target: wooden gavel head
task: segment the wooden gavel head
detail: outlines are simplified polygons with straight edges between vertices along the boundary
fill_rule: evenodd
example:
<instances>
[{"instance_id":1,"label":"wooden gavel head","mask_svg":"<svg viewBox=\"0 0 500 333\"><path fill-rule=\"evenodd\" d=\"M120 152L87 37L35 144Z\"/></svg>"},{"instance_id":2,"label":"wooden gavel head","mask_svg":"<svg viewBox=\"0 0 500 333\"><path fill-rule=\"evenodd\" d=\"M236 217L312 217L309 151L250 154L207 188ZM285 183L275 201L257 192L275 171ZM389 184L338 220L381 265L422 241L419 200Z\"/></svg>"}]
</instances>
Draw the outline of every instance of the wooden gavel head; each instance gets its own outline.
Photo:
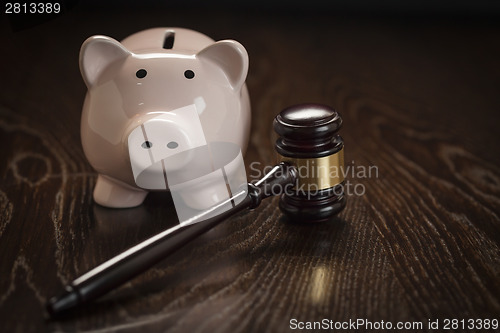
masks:
<instances>
[{"instance_id":1,"label":"wooden gavel head","mask_svg":"<svg viewBox=\"0 0 500 333\"><path fill-rule=\"evenodd\" d=\"M287 108L277 115L273 122L274 128L279 137L275 143L275 148L281 161L289 163L295 167L298 177L294 187L286 190L280 197L279 207L284 214L293 221L308 222L320 222L328 220L345 208L346 200L344 193L344 176L343 139L337 133L343 123L339 114L330 107L318 104L301 104Z\"/></svg>"}]
</instances>

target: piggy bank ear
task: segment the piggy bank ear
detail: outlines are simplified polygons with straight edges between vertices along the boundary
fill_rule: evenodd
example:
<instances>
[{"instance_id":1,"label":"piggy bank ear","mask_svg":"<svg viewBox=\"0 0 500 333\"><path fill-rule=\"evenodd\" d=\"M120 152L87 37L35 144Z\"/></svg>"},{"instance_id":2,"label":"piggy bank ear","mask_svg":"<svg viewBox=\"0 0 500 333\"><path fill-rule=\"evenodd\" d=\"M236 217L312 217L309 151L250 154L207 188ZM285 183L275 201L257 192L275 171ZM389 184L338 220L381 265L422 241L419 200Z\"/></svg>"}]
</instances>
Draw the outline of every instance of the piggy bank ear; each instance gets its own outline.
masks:
<instances>
[{"instance_id":1,"label":"piggy bank ear","mask_svg":"<svg viewBox=\"0 0 500 333\"><path fill-rule=\"evenodd\" d=\"M234 90L239 91L244 84L248 71L249 61L247 52L241 44L232 40L223 40L210 45L197 53L197 57L203 60L211 61L221 67L224 72L227 76L231 85Z\"/></svg>"},{"instance_id":2,"label":"piggy bank ear","mask_svg":"<svg viewBox=\"0 0 500 333\"><path fill-rule=\"evenodd\" d=\"M103 36L92 36L85 41L82 46L80 52L80 68L83 79L89 88L94 85L105 68L115 61L122 60L132 54L129 50L128 50L119 42L109 37Z\"/></svg>"}]
</instances>

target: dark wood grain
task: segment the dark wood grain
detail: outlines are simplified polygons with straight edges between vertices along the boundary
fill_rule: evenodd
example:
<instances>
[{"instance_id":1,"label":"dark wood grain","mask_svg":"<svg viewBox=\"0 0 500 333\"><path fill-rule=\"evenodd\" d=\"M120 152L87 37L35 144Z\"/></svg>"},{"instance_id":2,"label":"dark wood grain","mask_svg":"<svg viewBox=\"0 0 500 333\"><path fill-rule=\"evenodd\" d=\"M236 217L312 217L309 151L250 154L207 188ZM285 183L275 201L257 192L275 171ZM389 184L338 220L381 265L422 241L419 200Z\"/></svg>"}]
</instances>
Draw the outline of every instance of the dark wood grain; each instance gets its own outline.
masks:
<instances>
[{"instance_id":1,"label":"dark wood grain","mask_svg":"<svg viewBox=\"0 0 500 333\"><path fill-rule=\"evenodd\" d=\"M303 321L366 319L373 321L421 321L426 329L428 319L500 318L500 135L498 129L500 122L500 23L493 19L341 17L328 13L316 15L195 11L84 12L78 9L30 29L12 32L4 19L0 30L2 87L0 95L0 310L1 331L124 332L285 332L292 318ZM237 214L150 270L99 301L60 321L45 320L42 305L69 281L117 253L176 223L174 207L167 194L151 194L140 208L113 211L93 204L91 193L97 177L83 156L79 134L80 111L86 89L77 69L79 45L91 34L104 34L121 39L134 32L154 26L181 26L197 29L217 39L234 38L246 46L250 56L249 87L253 109L252 135L245 159L250 180L263 168L274 164L272 120L280 110L295 103L314 102L332 105L343 115L346 166L378 168L371 178L349 175L351 185L364 190L363 195L350 195L346 209L332 222L314 225L287 224L277 207L277 199L266 200L257 211Z\"/></svg>"}]
</instances>

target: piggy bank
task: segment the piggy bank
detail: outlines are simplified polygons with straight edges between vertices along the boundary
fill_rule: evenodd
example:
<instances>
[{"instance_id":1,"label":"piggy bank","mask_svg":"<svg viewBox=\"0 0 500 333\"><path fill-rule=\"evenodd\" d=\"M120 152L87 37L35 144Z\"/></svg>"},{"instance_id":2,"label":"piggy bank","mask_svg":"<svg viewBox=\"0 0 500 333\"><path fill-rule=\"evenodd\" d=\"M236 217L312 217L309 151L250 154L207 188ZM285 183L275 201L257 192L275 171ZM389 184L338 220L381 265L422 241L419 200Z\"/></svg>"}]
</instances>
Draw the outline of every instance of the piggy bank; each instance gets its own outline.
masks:
<instances>
[{"instance_id":1,"label":"piggy bank","mask_svg":"<svg viewBox=\"0 0 500 333\"><path fill-rule=\"evenodd\" d=\"M247 52L241 44L233 40L215 41L201 33L183 28L156 28L139 32L124 39L121 43L107 36L92 36L83 43L80 53L80 69L88 90L83 107L81 123L81 139L85 155L91 165L99 174L93 194L94 201L102 206L120 208L139 206L150 191L170 190L165 171L165 163L169 164L170 170L182 170L193 161L192 156L181 159L167 159L183 152L196 152L195 148L205 146L211 142L222 142L235 144L244 152L247 146L251 119L249 97L245 83L249 62Z\"/></svg>"}]
</instances>

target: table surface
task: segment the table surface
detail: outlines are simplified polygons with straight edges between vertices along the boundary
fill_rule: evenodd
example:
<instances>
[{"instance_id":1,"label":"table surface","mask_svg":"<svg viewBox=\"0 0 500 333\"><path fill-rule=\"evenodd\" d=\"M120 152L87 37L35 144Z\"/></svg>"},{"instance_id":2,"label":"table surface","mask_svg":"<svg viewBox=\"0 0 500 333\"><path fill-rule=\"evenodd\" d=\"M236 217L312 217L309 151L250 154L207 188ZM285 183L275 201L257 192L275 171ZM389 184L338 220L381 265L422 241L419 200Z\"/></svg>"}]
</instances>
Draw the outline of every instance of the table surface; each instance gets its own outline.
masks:
<instances>
[{"instance_id":1,"label":"table surface","mask_svg":"<svg viewBox=\"0 0 500 333\"><path fill-rule=\"evenodd\" d=\"M500 25L498 19L405 16L399 18L305 13L192 11L181 9L170 11L120 11L112 13L73 11L35 27L13 32L5 19L0 28L2 88L0 92L0 302L0 321L5 332L107 332L178 332L278 332L290 330L290 320L304 321L332 320L336 322L364 319L374 322L423 322L423 331L428 331L428 320L438 320L441 329L447 319L500 319L500 108ZM277 198L264 201L256 211L240 213L190 243L143 274L103 298L59 321L44 318L44 303L76 277L131 246L177 223L174 209L167 193L151 193L141 207L124 210L105 209L93 203L92 192L97 176L84 157L79 134L81 106L86 89L78 70L79 45L89 36L100 33L120 39L139 30L158 26L181 26L199 30L218 40L228 38L239 40L251 56L247 83L253 104L252 131L245 159L250 180L274 161L272 119L283 108L301 102L316 102L334 106L344 118L345 163L353 172L349 173L350 193L346 209L330 222L312 225L286 223L277 206Z\"/></svg>"}]
</instances>

